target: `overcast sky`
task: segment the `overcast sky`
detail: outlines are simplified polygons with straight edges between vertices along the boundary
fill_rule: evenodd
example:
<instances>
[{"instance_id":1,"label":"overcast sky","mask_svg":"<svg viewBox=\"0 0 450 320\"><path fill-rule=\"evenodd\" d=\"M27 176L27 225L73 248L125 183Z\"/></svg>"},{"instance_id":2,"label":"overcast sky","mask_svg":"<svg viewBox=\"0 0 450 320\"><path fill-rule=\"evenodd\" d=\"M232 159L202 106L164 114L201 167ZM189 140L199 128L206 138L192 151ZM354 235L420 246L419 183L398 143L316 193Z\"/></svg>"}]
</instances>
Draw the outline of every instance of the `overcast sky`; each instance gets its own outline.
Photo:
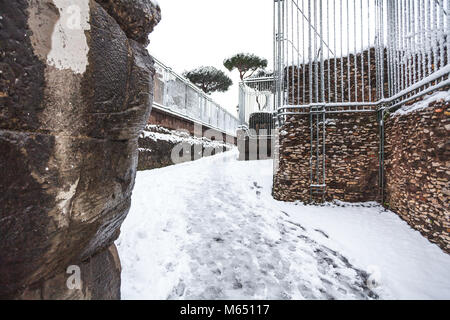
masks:
<instances>
[{"instance_id":1,"label":"overcast sky","mask_svg":"<svg viewBox=\"0 0 450 320\"><path fill-rule=\"evenodd\" d=\"M151 54L178 73L204 65L210 65L221 69L231 76L234 83L232 89L225 93L217 93L212 95L213 99L235 115L238 102L238 88L239 76L236 70L231 75L223 66L223 60L236 53L247 52L259 55L269 60L269 68L272 69L273 43L273 0L194 0L190 1L182 0L159 0L162 13L162 20L150 36L150 42L149 50Z\"/></svg>"}]
</instances>

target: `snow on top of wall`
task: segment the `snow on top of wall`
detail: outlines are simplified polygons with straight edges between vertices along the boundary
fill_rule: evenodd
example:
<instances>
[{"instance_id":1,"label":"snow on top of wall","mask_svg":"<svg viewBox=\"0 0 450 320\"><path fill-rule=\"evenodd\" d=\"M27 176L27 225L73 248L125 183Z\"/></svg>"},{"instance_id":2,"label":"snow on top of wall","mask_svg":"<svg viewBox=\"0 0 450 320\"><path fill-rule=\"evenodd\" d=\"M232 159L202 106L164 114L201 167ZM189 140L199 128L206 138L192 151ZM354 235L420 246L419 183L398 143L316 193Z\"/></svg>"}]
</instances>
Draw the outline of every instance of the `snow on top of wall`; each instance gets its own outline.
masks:
<instances>
[{"instance_id":1,"label":"snow on top of wall","mask_svg":"<svg viewBox=\"0 0 450 320\"><path fill-rule=\"evenodd\" d=\"M220 141L213 141L204 137L200 138L191 136L189 133L181 131L175 131L169 130L163 127L155 125L148 125L141 134L141 138L149 138L155 141L166 141L177 144L178 143L187 143L191 145L198 144L202 144L206 147L216 148L230 146L225 143Z\"/></svg>"},{"instance_id":2,"label":"snow on top of wall","mask_svg":"<svg viewBox=\"0 0 450 320\"><path fill-rule=\"evenodd\" d=\"M404 115L427 108L431 103L436 101L443 100L446 102L450 102L450 91L438 91L426 96L422 100L411 105L404 106L392 114L391 116L400 116Z\"/></svg>"}]
</instances>

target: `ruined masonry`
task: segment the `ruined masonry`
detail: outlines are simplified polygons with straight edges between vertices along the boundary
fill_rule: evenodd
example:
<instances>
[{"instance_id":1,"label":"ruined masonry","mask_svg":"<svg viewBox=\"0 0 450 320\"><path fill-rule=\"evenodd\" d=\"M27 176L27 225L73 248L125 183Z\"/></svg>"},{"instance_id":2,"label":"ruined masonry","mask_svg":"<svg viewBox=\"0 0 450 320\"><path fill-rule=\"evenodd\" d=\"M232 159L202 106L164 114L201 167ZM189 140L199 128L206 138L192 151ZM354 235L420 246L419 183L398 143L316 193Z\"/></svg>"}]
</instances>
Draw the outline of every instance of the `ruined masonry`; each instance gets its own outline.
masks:
<instances>
[{"instance_id":1,"label":"ruined masonry","mask_svg":"<svg viewBox=\"0 0 450 320\"><path fill-rule=\"evenodd\" d=\"M384 206L395 212L411 226L419 231L431 241L437 244L445 251L450 253L450 185L450 146L448 137L450 130L450 103L439 99L425 108L407 113L385 114L384 169ZM323 200L330 201L338 200L349 202L382 201L380 181L380 132L376 114L341 113L328 115L326 127L326 180L327 188ZM274 178L273 194L276 199L284 201L298 201L309 202L313 200L320 201L310 196L310 148L311 140L309 115L297 115L289 117L280 129L279 142L275 151L279 157L279 166Z\"/></svg>"},{"instance_id":2,"label":"ruined masonry","mask_svg":"<svg viewBox=\"0 0 450 320\"><path fill-rule=\"evenodd\" d=\"M0 181L0 298L27 299L120 299L120 262L114 243L130 207L130 199L135 179L138 153L137 146L138 134L145 125L151 111L154 73L153 62L146 49L149 34L161 18L160 9L149 0L82 0L74 2L67 0L0 0L0 45L2 54L0 58ZM80 267L82 284L81 290L70 290L66 284L68 266Z\"/></svg>"}]
</instances>

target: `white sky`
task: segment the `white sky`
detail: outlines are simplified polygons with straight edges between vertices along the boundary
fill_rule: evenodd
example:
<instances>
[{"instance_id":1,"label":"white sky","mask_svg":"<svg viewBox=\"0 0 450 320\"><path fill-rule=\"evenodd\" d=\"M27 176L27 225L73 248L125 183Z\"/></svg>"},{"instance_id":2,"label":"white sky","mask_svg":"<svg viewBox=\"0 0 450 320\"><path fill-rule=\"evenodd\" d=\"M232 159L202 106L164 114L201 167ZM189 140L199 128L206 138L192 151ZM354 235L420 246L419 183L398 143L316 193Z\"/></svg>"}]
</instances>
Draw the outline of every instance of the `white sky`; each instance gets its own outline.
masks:
<instances>
[{"instance_id":1,"label":"white sky","mask_svg":"<svg viewBox=\"0 0 450 320\"><path fill-rule=\"evenodd\" d=\"M231 74L223 66L223 60L228 57L240 52L247 52L256 54L269 60L269 65L268 69L272 70L273 42L273 0L194 0L190 1L182 0L159 0L162 13L162 20L150 36L150 42L149 50L151 54L178 73L204 65L210 65L222 70L233 79L234 85L227 93L216 93L212 95L213 99L235 115L238 102L238 90L239 76L237 70Z\"/></svg>"}]
</instances>

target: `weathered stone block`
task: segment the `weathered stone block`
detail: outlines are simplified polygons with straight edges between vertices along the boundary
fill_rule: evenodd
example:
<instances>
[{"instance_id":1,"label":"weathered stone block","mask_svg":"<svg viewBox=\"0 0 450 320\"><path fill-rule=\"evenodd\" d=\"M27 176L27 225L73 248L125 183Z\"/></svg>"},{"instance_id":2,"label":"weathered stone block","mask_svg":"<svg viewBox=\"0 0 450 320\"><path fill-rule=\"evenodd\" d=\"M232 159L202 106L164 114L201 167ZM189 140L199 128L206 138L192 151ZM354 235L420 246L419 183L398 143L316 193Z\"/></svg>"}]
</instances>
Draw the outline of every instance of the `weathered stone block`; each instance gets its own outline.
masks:
<instances>
[{"instance_id":1,"label":"weathered stone block","mask_svg":"<svg viewBox=\"0 0 450 320\"><path fill-rule=\"evenodd\" d=\"M67 0L31 0L5 1L0 2L0 22L1 74L0 103L0 262L0 298L41 298L48 299L71 298L119 298L120 280L119 259L113 253L111 247L128 212L138 162L137 139L149 116L153 95L153 61L143 45L127 37L130 31L141 43L160 18L159 10L149 1L121 1L122 9L127 11L127 18L119 21L94 0L71 1ZM67 291L64 279L67 265L80 265L84 273L82 294ZM133 17L137 13L138 24L126 25ZM144 8L144 12L138 12L137 8Z\"/></svg>"}]
</instances>

